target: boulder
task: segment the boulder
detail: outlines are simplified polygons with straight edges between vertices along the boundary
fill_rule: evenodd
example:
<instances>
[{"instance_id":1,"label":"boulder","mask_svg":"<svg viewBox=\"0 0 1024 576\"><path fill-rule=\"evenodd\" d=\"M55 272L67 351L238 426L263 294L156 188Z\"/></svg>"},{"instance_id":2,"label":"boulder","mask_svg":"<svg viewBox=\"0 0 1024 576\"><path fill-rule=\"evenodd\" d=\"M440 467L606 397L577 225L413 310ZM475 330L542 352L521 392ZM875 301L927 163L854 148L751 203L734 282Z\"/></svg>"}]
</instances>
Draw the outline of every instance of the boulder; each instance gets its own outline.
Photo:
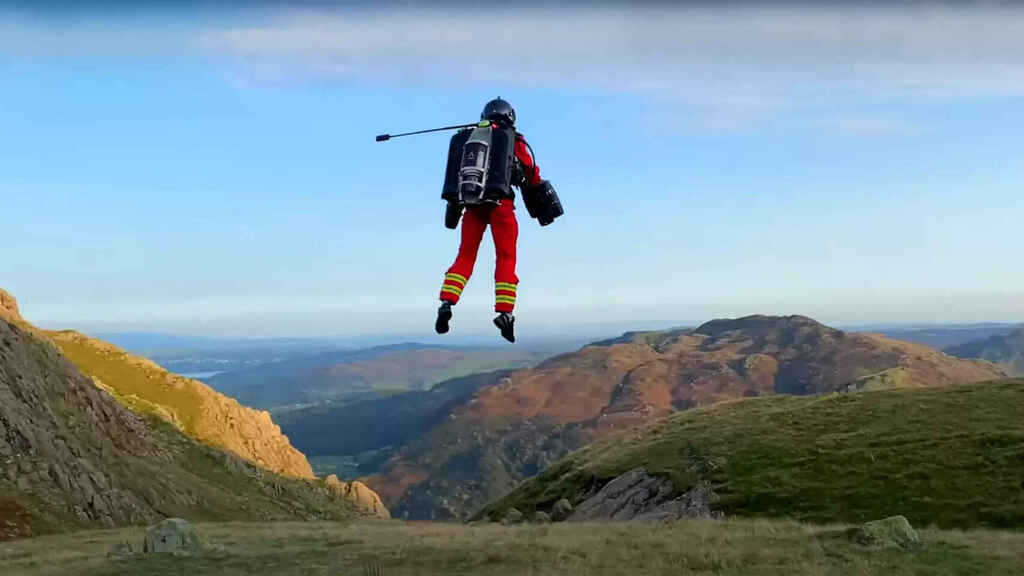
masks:
<instances>
[{"instance_id":1,"label":"boulder","mask_svg":"<svg viewBox=\"0 0 1024 576\"><path fill-rule=\"evenodd\" d=\"M868 522L855 529L855 537L858 542L864 545L876 547L892 547L911 548L920 545L920 537L904 516L898 515L879 520Z\"/></svg>"},{"instance_id":2,"label":"boulder","mask_svg":"<svg viewBox=\"0 0 1024 576\"><path fill-rule=\"evenodd\" d=\"M123 558L133 556L135 552L131 544L127 542L122 542L113 545L108 552L107 557L112 559Z\"/></svg>"},{"instance_id":3,"label":"boulder","mask_svg":"<svg viewBox=\"0 0 1024 576\"><path fill-rule=\"evenodd\" d=\"M201 540L192 524L185 520L178 518L168 518L150 528L146 535L142 552L149 554L156 553L189 554L199 553L202 548Z\"/></svg>"},{"instance_id":4,"label":"boulder","mask_svg":"<svg viewBox=\"0 0 1024 576\"><path fill-rule=\"evenodd\" d=\"M551 517L546 513L542 511L538 511L534 513L532 520L535 523L542 524L546 524L551 522Z\"/></svg>"},{"instance_id":5,"label":"boulder","mask_svg":"<svg viewBox=\"0 0 1024 576\"><path fill-rule=\"evenodd\" d=\"M554 503L551 513L551 518L555 521L561 521L567 519L573 512L573 507L567 498L562 498Z\"/></svg>"},{"instance_id":6,"label":"boulder","mask_svg":"<svg viewBox=\"0 0 1024 576\"><path fill-rule=\"evenodd\" d=\"M506 512L501 522L504 526L505 525L521 524L524 520L524 515L520 511L515 508L509 508Z\"/></svg>"}]
</instances>

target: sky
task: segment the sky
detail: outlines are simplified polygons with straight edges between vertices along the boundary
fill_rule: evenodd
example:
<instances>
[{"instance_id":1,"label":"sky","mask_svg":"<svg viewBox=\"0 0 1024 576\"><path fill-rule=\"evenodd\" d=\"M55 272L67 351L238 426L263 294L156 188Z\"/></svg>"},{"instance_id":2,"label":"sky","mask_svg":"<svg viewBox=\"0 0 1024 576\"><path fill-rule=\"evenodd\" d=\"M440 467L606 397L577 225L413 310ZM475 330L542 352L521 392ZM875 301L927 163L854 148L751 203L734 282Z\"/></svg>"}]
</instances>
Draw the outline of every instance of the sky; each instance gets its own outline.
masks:
<instances>
[{"instance_id":1,"label":"sky","mask_svg":"<svg viewBox=\"0 0 1024 576\"><path fill-rule=\"evenodd\" d=\"M1021 264L1024 164L1024 9L1012 3L625 4L381 3L164 3L52 4L46 11L5 3L0 15L0 285L19 298L24 316L43 327L255 337L431 333L440 282L457 249L458 233L444 229L440 192L449 135L442 133L375 143L373 135L476 121L484 102L499 95L513 103L543 173L557 188L567 214L543 229L520 208L518 331L549 334L578 329L660 328L755 313L808 315L832 325L1024 321L1024 268ZM493 248L488 238L452 327L462 334L491 332Z\"/></svg>"}]
</instances>

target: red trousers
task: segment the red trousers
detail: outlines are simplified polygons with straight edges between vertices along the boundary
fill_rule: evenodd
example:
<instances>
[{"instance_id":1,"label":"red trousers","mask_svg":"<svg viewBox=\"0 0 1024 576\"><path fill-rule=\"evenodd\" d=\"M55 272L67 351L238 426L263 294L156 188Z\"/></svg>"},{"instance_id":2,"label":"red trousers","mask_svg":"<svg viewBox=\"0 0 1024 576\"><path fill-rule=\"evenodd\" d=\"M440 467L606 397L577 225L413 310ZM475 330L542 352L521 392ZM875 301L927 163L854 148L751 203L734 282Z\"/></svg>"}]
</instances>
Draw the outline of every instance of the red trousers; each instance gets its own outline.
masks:
<instances>
[{"instance_id":1,"label":"red trousers","mask_svg":"<svg viewBox=\"0 0 1024 576\"><path fill-rule=\"evenodd\" d=\"M518 234L518 224L512 199L504 199L497 205L483 205L467 207L462 218L461 242L456 260L447 272L441 290L440 299L453 304L457 303L474 269L478 251L485 229L490 225L496 252L495 283L495 312L512 312L515 305L518 281L516 274L516 250Z\"/></svg>"}]
</instances>

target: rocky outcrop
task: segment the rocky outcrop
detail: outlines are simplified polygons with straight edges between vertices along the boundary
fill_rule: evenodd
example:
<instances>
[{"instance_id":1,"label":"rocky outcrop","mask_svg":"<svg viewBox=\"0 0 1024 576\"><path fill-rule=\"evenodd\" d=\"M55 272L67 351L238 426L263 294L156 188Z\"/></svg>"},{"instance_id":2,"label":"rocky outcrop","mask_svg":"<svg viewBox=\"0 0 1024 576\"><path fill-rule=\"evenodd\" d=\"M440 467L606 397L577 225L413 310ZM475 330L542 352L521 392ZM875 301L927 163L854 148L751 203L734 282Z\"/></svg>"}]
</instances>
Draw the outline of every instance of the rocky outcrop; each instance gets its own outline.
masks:
<instances>
[{"instance_id":1,"label":"rocky outcrop","mask_svg":"<svg viewBox=\"0 0 1024 576\"><path fill-rule=\"evenodd\" d=\"M389 519L390 514L378 495L363 483L358 481L348 482L339 481L338 476L331 474L324 481L329 490L336 495L354 504L358 509L378 518Z\"/></svg>"},{"instance_id":2,"label":"rocky outcrop","mask_svg":"<svg viewBox=\"0 0 1024 576\"><path fill-rule=\"evenodd\" d=\"M34 526L46 524L57 519L83 525L111 526L148 520L154 518L153 502L142 494L129 490L109 471L109 465L135 458L150 460L156 467L171 460L171 455L156 443L144 422L82 376L54 348L18 325L0 318L0 510L16 510L14 517L0 525L0 539L31 534ZM187 498L186 494L170 493L168 499Z\"/></svg>"},{"instance_id":3,"label":"rocky outcrop","mask_svg":"<svg viewBox=\"0 0 1024 576\"><path fill-rule=\"evenodd\" d=\"M16 299L3 289L0 289L0 318L12 322L18 322L22 321Z\"/></svg>"},{"instance_id":4,"label":"rocky outcrop","mask_svg":"<svg viewBox=\"0 0 1024 576\"><path fill-rule=\"evenodd\" d=\"M111 344L71 331L49 333L66 356L101 386L133 408L157 415L198 440L232 452L260 467L287 476L313 479L313 471L306 457L293 447L267 412L251 409L199 382L170 373L147 359L133 355Z\"/></svg>"},{"instance_id":5,"label":"rocky outcrop","mask_svg":"<svg viewBox=\"0 0 1024 576\"><path fill-rule=\"evenodd\" d=\"M594 495L580 503L570 517L568 521L644 521L648 522L677 520L683 518L706 518L714 516L710 507L718 498L708 485L701 484L682 494L677 494L671 481L667 478L649 475L644 468L636 468L617 477L606 484Z\"/></svg>"}]
</instances>

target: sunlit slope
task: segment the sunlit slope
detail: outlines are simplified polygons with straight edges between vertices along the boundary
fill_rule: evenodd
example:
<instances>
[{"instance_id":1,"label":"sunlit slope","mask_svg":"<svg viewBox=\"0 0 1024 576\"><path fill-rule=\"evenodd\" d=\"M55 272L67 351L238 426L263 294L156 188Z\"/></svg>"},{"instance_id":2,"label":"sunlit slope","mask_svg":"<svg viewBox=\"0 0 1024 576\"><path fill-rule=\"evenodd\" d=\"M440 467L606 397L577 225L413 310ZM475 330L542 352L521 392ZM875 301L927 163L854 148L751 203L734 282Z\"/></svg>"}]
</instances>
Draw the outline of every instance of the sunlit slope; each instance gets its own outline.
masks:
<instances>
[{"instance_id":1,"label":"sunlit slope","mask_svg":"<svg viewBox=\"0 0 1024 576\"><path fill-rule=\"evenodd\" d=\"M255 410L241 405L234 399L221 394L201 382L170 373L147 359L133 355L111 344L70 331L48 333L64 354L82 371L134 410L154 414L173 424L196 439L233 452L255 464L283 475L312 479L312 470L305 456L293 447L267 412Z\"/></svg>"},{"instance_id":2,"label":"sunlit slope","mask_svg":"<svg viewBox=\"0 0 1024 576\"><path fill-rule=\"evenodd\" d=\"M577 505L586 495L622 473L638 467L672 479L676 491L683 492L705 480L721 498L715 507L726 515L787 517L814 522L859 521L902 513L915 524L949 527L989 526L1024 527L1024 379L936 388L897 389L810 397L774 397L730 401L669 416L640 429L605 438L574 453L485 508L478 516L499 515L512 506L525 513L548 509L563 496Z\"/></svg>"}]
</instances>

